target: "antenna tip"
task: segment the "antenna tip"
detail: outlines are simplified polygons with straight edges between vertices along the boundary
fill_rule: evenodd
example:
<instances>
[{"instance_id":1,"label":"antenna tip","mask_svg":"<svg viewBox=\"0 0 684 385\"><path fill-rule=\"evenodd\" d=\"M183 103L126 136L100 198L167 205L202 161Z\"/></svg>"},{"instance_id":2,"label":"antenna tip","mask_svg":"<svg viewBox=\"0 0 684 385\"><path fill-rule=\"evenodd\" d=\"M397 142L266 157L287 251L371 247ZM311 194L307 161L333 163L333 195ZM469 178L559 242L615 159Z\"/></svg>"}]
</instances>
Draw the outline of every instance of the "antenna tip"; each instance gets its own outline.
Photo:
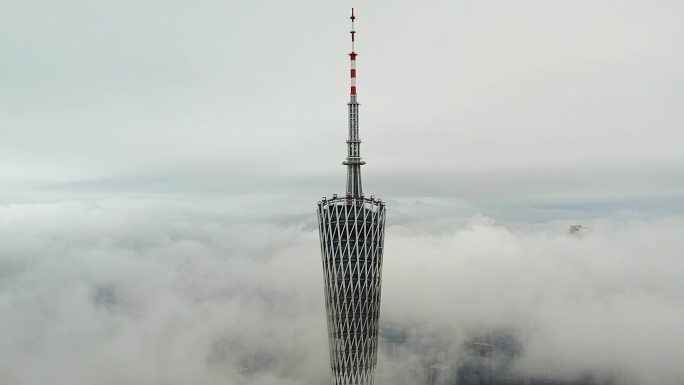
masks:
<instances>
[{"instance_id":1,"label":"antenna tip","mask_svg":"<svg viewBox=\"0 0 684 385\"><path fill-rule=\"evenodd\" d=\"M350 18L351 20L355 20L354 9L353 7L352 10L352 14Z\"/></svg>"}]
</instances>

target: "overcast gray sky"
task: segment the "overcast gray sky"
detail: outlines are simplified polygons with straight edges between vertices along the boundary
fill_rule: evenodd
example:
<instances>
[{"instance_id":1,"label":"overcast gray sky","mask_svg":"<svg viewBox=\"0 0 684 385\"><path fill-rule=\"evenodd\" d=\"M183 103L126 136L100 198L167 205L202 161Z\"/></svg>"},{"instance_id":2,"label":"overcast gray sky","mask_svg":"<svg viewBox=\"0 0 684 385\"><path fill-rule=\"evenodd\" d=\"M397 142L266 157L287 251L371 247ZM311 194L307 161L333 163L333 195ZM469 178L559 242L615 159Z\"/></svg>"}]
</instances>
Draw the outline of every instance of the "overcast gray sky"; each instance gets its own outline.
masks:
<instances>
[{"instance_id":1,"label":"overcast gray sky","mask_svg":"<svg viewBox=\"0 0 684 385\"><path fill-rule=\"evenodd\" d=\"M284 200L296 203L296 211L310 210L310 201L343 189L347 100L350 2L290 1L39 1L3 2L0 14L0 147L0 178L2 203L159 195L204 194L242 196L236 200ZM466 212L482 211L519 220L534 218L537 206L586 215L599 207L604 211L640 211L658 215L684 211L684 159L683 155L684 53L681 46L683 6L680 1L446 1L403 1L358 3L359 88L366 190L391 200L417 198ZM559 214L551 210L540 217L552 220Z\"/></svg>"}]
</instances>

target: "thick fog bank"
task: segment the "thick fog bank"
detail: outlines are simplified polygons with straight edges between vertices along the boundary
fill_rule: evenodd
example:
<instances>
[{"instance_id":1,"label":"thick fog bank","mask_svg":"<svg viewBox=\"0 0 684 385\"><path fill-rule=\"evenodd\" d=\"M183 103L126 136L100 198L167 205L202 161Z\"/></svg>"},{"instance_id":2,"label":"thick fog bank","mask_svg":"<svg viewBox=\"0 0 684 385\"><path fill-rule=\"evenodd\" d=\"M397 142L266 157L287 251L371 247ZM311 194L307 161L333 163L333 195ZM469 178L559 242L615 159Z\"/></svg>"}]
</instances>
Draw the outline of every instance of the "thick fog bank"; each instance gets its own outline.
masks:
<instances>
[{"instance_id":1,"label":"thick fog bank","mask_svg":"<svg viewBox=\"0 0 684 385\"><path fill-rule=\"evenodd\" d=\"M80 202L0 206L0 383L15 385L53 384L57 385L162 384L318 384L328 382L328 357L318 236L310 227L274 224L235 224L228 218L187 205L159 202L106 201L97 204ZM522 346L512 365L526 375L570 379L589 373L615 373L637 384L681 384L684 380L682 360L684 306L683 217L642 221L597 220L583 224L589 229L569 235L569 222L560 221L531 226L498 225L491 219L478 216L450 232L431 233L418 225L388 227L386 242L382 318L383 329L401 332L402 356L383 349L379 364L386 370L398 359L404 366L392 374L419 373L431 362L462 359L461 343L486 330L510 330ZM437 345L452 353L437 352Z\"/></svg>"}]
</instances>

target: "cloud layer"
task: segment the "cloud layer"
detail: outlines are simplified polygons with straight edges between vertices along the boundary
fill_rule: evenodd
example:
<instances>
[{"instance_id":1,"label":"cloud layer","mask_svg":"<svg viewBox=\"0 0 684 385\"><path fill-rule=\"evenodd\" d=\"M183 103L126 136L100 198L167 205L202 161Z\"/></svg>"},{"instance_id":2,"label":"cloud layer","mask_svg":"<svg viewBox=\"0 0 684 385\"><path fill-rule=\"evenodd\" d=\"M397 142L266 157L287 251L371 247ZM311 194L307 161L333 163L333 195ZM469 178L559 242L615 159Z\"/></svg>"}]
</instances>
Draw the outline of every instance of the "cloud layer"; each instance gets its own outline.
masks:
<instances>
[{"instance_id":1,"label":"cloud layer","mask_svg":"<svg viewBox=\"0 0 684 385\"><path fill-rule=\"evenodd\" d=\"M212 215L187 203L125 201L73 202L52 204L3 206L0 214L0 383L28 385L48 382L59 385L193 383L220 384L312 384L327 381L328 361L317 232L307 226L264 223L237 224L220 215ZM567 234L568 221L534 225L498 225L488 218L479 215L452 229L436 233L417 224L389 227L387 236L382 317L383 324L407 330L411 342L437 334L457 345L472 331L491 327L515 330L524 346L524 354L516 364L530 374L543 373L568 378L585 373L620 373L644 384L677 384L684 379L679 362L684 339L679 330L684 314L684 263L681 258L683 218L642 221L594 221L586 224L591 229L577 237Z\"/></svg>"}]
</instances>

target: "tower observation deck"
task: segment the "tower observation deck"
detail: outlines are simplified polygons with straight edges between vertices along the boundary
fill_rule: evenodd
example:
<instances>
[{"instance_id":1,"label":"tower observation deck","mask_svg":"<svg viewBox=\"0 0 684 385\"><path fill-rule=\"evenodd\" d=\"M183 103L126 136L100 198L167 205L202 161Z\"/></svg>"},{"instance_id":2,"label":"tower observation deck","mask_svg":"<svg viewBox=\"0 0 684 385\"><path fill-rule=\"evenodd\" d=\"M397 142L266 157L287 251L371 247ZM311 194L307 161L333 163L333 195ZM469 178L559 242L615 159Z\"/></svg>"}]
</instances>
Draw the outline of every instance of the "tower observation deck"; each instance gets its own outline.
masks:
<instances>
[{"instance_id":1,"label":"tower observation deck","mask_svg":"<svg viewBox=\"0 0 684 385\"><path fill-rule=\"evenodd\" d=\"M385 203L380 199L364 197L361 178L361 166L365 164L361 157L358 124L358 110L356 78L356 54L354 45L356 38L354 23L356 18L352 9L352 28L351 32L352 50L350 54L351 70L350 100L348 104L349 120L349 134L347 142L347 156L343 164L347 166L346 194L342 197L322 198L317 205L317 209L324 281L324 289L333 385L372 385L377 359L379 315L381 292L381 270L382 266L385 222Z\"/></svg>"}]
</instances>

